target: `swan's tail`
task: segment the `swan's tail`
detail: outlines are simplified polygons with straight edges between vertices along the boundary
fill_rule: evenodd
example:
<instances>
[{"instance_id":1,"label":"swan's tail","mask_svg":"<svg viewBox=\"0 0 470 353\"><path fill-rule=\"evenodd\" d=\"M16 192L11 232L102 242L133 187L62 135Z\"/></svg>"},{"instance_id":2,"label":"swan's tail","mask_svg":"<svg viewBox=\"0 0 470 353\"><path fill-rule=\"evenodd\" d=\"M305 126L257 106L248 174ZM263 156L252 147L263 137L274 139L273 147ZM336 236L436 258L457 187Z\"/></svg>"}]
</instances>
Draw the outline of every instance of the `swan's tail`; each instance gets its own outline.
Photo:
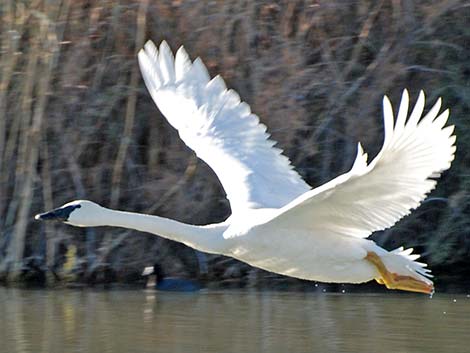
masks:
<instances>
[{"instance_id":1,"label":"swan's tail","mask_svg":"<svg viewBox=\"0 0 470 353\"><path fill-rule=\"evenodd\" d=\"M434 291L434 286L431 280L432 276L429 269L426 268L426 264L415 261L421 256L417 254L412 254L413 250L412 248L404 250L403 246L390 252L381 253L380 256L373 252L368 253L367 259L375 265L380 273L381 277L375 279L380 283L385 285L391 289L397 289L432 294Z\"/></svg>"}]
</instances>

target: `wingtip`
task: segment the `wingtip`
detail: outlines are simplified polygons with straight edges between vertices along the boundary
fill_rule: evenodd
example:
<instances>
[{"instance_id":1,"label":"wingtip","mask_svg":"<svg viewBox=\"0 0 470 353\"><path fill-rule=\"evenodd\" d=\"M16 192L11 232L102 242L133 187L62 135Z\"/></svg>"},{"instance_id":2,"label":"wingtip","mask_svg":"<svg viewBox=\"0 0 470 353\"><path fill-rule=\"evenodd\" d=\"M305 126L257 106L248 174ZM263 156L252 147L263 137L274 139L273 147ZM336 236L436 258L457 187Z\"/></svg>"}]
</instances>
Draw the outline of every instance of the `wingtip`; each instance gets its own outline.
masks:
<instances>
[{"instance_id":1,"label":"wingtip","mask_svg":"<svg viewBox=\"0 0 470 353\"><path fill-rule=\"evenodd\" d=\"M221 94L225 91L227 90L227 88L225 82L221 76L219 75L217 75L211 79L207 85L207 89L220 95Z\"/></svg>"},{"instance_id":2,"label":"wingtip","mask_svg":"<svg viewBox=\"0 0 470 353\"><path fill-rule=\"evenodd\" d=\"M169 45L166 40L162 40L162 42L160 44L159 48L160 52L171 52L171 49Z\"/></svg>"},{"instance_id":3,"label":"wingtip","mask_svg":"<svg viewBox=\"0 0 470 353\"><path fill-rule=\"evenodd\" d=\"M418 96L418 100L421 99L423 99L424 101L425 97L425 93L423 89L422 88L419 92Z\"/></svg>"},{"instance_id":4,"label":"wingtip","mask_svg":"<svg viewBox=\"0 0 470 353\"><path fill-rule=\"evenodd\" d=\"M409 94L407 89L405 88L402 93L401 99L398 111L398 116L396 120L395 127L395 131L398 135L399 134L404 130L406 122L406 119L408 115L409 103Z\"/></svg>"},{"instance_id":5,"label":"wingtip","mask_svg":"<svg viewBox=\"0 0 470 353\"><path fill-rule=\"evenodd\" d=\"M184 47L185 46L180 46L180 48L176 51L175 58L175 66L176 78L177 80L181 80L184 78L186 74L191 68L192 63L191 62L189 56Z\"/></svg>"},{"instance_id":6,"label":"wingtip","mask_svg":"<svg viewBox=\"0 0 470 353\"><path fill-rule=\"evenodd\" d=\"M209 83L210 77L209 73L205 65L200 57L197 57L193 62L192 69L200 81L200 82L204 82L205 84Z\"/></svg>"},{"instance_id":7,"label":"wingtip","mask_svg":"<svg viewBox=\"0 0 470 353\"><path fill-rule=\"evenodd\" d=\"M391 117L393 121L393 110L391 102L388 96L384 94L382 102L383 104L384 119L386 120L390 118Z\"/></svg>"},{"instance_id":8,"label":"wingtip","mask_svg":"<svg viewBox=\"0 0 470 353\"><path fill-rule=\"evenodd\" d=\"M410 115L407 122L407 129L411 129L415 127L420 119L422 115L424 109L425 101L425 94L423 90L420 90L418 97Z\"/></svg>"},{"instance_id":9,"label":"wingtip","mask_svg":"<svg viewBox=\"0 0 470 353\"><path fill-rule=\"evenodd\" d=\"M352 167L351 171L361 174L360 170L364 171L367 167L367 158L368 156L366 152L365 154L362 146L360 142L358 142L357 147L357 153L356 158Z\"/></svg>"},{"instance_id":10,"label":"wingtip","mask_svg":"<svg viewBox=\"0 0 470 353\"><path fill-rule=\"evenodd\" d=\"M427 113L419 122L419 124L423 124L426 125L431 123L439 116L439 112L441 108L442 104L442 99L443 98L439 97L431 108Z\"/></svg>"},{"instance_id":11,"label":"wingtip","mask_svg":"<svg viewBox=\"0 0 470 353\"><path fill-rule=\"evenodd\" d=\"M388 96L386 95L384 95L383 98L383 104L388 104L386 103L390 104L390 100Z\"/></svg>"},{"instance_id":12,"label":"wingtip","mask_svg":"<svg viewBox=\"0 0 470 353\"><path fill-rule=\"evenodd\" d=\"M189 58L189 56L184 46L182 44L178 49L176 53L177 58L179 56L181 56L187 58Z\"/></svg>"},{"instance_id":13,"label":"wingtip","mask_svg":"<svg viewBox=\"0 0 470 353\"><path fill-rule=\"evenodd\" d=\"M394 130L394 118L393 109L390 100L387 95L384 95L383 102L384 125L384 135L385 133L384 143L382 149L385 149L391 141Z\"/></svg>"},{"instance_id":14,"label":"wingtip","mask_svg":"<svg viewBox=\"0 0 470 353\"><path fill-rule=\"evenodd\" d=\"M364 153L364 152L361 142L358 142L357 147L357 154L359 155L363 155Z\"/></svg>"},{"instance_id":15,"label":"wingtip","mask_svg":"<svg viewBox=\"0 0 470 353\"><path fill-rule=\"evenodd\" d=\"M152 40L148 40L144 45L144 49L147 51L152 52L158 52L157 48L153 41Z\"/></svg>"}]
</instances>

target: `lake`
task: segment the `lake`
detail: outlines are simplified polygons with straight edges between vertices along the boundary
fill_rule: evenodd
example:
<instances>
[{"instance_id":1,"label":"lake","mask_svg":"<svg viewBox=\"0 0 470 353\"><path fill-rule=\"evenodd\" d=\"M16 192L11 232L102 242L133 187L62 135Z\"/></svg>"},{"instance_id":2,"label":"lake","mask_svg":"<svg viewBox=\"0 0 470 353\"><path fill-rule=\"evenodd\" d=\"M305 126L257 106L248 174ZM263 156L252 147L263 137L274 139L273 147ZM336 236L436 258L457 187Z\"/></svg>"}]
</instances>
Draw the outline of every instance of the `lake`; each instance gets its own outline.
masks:
<instances>
[{"instance_id":1,"label":"lake","mask_svg":"<svg viewBox=\"0 0 470 353\"><path fill-rule=\"evenodd\" d=\"M209 291L194 293L174 293L149 290L95 290L91 289L35 290L0 288L0 353L124 352L128 353L161 352L238 352L290 352L428 352L470 352L470 295L436 294L432 299L425 295L390 292L377 294L277 292L263 291Z\"/></svg>"}]
</instances>

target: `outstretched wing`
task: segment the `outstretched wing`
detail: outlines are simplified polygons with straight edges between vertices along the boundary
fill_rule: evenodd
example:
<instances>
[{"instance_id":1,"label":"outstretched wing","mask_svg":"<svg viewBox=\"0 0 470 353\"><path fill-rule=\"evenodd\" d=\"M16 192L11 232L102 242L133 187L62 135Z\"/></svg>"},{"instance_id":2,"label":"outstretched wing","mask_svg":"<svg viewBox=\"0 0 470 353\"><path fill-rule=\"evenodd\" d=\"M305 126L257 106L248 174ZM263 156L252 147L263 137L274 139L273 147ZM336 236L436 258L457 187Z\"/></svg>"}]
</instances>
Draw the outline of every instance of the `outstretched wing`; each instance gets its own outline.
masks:
<instances>
[{"instance_id":1,"label":"outstretched wing","mask_svg":"<svg viewBox=\"0 0 470 353\"><path fill-rule=\"evenodd\" d=\"M306 193L279 210L279 215L271 221L291 222L289 224L301 224L317 234L332 234L361 237L366 237L373 232L390 227L416 207L436 185L435 178L439 177L441 172L449 168L456 149L455 144L456 138L453 134L454 126L444 127L449 115L449 109L438 115L441 105L441 99L432 107L425 117L421 119L424 106L424 93L420 92L418 100L411 114L407 120L409 100L408 92L404 90L397 118L395 124L390 100L384 96L384 113L385 137L382 149L373 161L369 164L360 144L358 146L358 153L352 169L348 173L341 175L327 183Z\"/></svg>"},{"instance_id":2,"label":"outstretched wing","mask_svg":"<svg viewBox=\"0 0 470 353\"><path fill-rule=\"evenodd\" d=\"M155 103L171 125L177 129L182 140L202 159L213 169L226 191L233 213L249 208L279 208L311 189L293 169L288 158L283 155L281 150L273 147L275 142L269 139L265 126L259 123L258 117L251 113L249 105L241 101L239 95L233 90L227 90L223 80L219 75L210 80L207 70L199 57L192 63L183 47L178 50L175 59L166 41L161 42L159 51L150 40L138 54L141 71L147 87Z\"/></svg>"}]
</instances>

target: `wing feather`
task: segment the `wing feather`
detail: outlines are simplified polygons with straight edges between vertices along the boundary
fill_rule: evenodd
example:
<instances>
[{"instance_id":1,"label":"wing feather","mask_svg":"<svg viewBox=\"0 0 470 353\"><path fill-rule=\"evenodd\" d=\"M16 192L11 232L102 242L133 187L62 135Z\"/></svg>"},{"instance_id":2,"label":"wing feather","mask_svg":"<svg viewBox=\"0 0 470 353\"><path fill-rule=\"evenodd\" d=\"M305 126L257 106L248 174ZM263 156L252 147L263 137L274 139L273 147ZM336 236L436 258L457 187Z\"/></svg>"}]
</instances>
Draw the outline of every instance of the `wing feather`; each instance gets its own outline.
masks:
<instances>
[{"instance_id":1,"label":"wing feather","mask_svg":"<svg viewBox=\"0 0 470 353\"><path fill-rule=\"evenodd\" d=\"M451 162L454 158L456 138L453 134L454 126L444 127L449 115L448 109L440 114L441 98L422 119L424 106L424 93L420 92L416 105L407 121L406 116L408 109L408 92L404 90L395 127L392 108L388 98L384 98L384 115L385 135L383 148L368 166L362 148L359 144L357 157L351 170L327 183L306 193L281 209L277 217L272 220L304 225L313 231L346 236L366 237L375 231L386 229L408 214L421 203L436 184L435 178L442 172L450 167Z\"/></svg>"},{"instance_id":2,"label":"wing feather","mask_svg":"<svg viewBox=\"0 0 470 353\"><path fill-rule=\"evenodd\" d=\"M211 79L201 59L197 57L192 64L183 46L178 50L175 58L166 42L162 42L158 50L150 40L139 53L138 58L144 80L153 100L171 125L177 129L183 141L215 171L227 194L233 213L241 212L248 208L279 208L311 189L294 170L289 161L278 148L274 148L275 142L269 139L265 126L259 123L259 118L251 112L249 105L241 101L237 92L227 88L223 79L219 75Z\"/></svg>"}]
</instances>

